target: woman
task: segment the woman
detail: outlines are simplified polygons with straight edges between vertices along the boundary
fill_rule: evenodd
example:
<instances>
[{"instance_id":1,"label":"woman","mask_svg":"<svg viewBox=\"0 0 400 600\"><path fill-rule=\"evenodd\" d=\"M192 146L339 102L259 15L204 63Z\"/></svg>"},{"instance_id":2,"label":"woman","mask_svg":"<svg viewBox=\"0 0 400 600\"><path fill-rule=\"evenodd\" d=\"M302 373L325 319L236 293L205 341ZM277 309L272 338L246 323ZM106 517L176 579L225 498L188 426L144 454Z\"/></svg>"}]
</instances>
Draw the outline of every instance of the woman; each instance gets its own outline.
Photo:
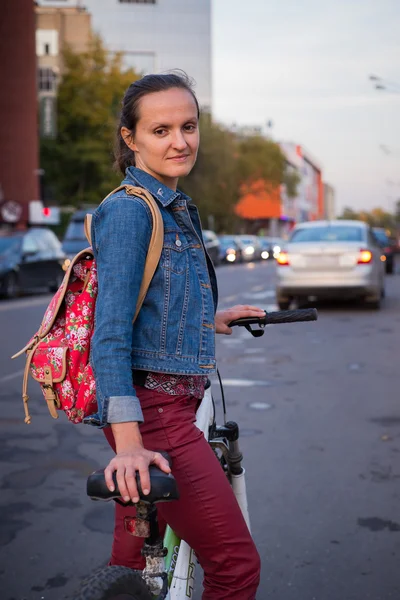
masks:
<instances>
[{"instance_id":1,"label":"woman","mask_svg":"<svg viewBox=\"0 0 400 600\"><path fill-rule=\"evenodd\" d=\"M199 143L199 107L189 80L180 74L147 75L131 85L124 96L116 154L117 163L125 178L123 183L144 187L157 199L164 223L164 243L161 258L137 320L132 323L153 223L144 200L119 191L101 204L93 216L92 239L98 271L99 288L91 361L95 374L99 408L97 418L116 454L105 470L108 487L113 490L112 474L115 470L123 500L139 501L134 472L138 470L145 495L150 489L148 466L154 464L167 473L171 471L165 459L156 450L167 450L172 458L172 468L180 494L179 501L159 505L158 513L194 550L204 571L204 600L254 600L259 580L259 558L227 479L206 440L194 424L196 409L203 395L207 375L215 370L215 333L230 334L229 321L246 316L262 316L265 312L253 306L240 306L217 312L217 288L214 270L204 248L197 210L186 195L176 190L179 177L187 175L195 164ZM143 562L140 552L143 540L128 534L124 528L124 516L132 516L132 508L117 505L111 564L141 569Z\"/></svg>"}]
</instances>

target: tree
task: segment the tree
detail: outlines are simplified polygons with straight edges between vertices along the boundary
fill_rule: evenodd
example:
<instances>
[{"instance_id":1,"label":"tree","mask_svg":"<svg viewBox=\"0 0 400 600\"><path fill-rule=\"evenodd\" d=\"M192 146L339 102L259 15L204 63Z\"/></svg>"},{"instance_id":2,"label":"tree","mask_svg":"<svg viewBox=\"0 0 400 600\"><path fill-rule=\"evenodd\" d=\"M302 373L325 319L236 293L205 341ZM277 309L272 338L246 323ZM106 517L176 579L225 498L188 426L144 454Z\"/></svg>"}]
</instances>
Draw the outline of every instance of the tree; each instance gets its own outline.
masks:
<instances>
[{"instance_id":1,"label":"tree","mask_svg":"<svg viewBox=\"0 0 400 600\"><path fill-rule=\"evenodd\" d=\"M47 139L41 140L41 165L45 172L45 181L50 183L56 199L62 204L98 203L111 190L119 184L121 177L112 171L112 148L121 100L126 89L139 76L131 69L124 69L121 54L109 54L98 37L95 37L87 52L77 54L68 49L64 53L65 71L58 89L57 106L57 136L55 140Z\"/></svg>"},{"instance_id":2,"label":"tree","mask_svg":"<svg viewBox=\"0 0 400 600\"><path fill-rule=\"evenodd\" d=\"M182 180L179 187L193 199L199 210L204 228L211 227L218 231L231 231L237 219L233 209L238 199L237 156L237 145L235 137L231 131L213 122L209 114L203 114L200 120L200 146L196 164L192 171L186 178Z\"/></svg>"},{"instance_id":3,"label":"tree","mask_svg":"<svg viewBox=\"0 0 400 600\"><path fill-rule=\"evenodd\" d=\"M269 182L270 185L277 186L283 183L286 164L285 158L279 146L275 143L260 136L249 136L239 141L239 154L237 167L240 183L250 183L261 179Z\"/></svg>"},{"instance_id":4,"label":"tree","mask_svg":"<svg viewBox=\"0 0 400 600\"><path fill-rule=\"evenodd\" d=\"M345 207L341 216L337 217L340 219L355 220L360 220L368 224L372 227L382 227L393 235L397 233L396 215L390 213L385 211L380 207L374 208L370 211L363 211L357 212L348 207Z\"/></svg>"}]
</instances>

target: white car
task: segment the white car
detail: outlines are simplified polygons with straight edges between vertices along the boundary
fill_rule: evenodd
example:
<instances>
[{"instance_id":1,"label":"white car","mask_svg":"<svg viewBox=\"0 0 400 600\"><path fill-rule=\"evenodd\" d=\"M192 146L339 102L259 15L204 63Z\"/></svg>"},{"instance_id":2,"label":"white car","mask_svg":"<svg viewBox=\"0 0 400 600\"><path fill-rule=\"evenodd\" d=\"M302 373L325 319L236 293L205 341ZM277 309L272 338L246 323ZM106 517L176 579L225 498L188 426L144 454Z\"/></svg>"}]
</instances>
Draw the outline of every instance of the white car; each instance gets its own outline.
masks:
<instances>
[{"instance_id":1,"label":"white car","mask_svg":"<svg viewBox=\"0 0 400 600\"><path fill-rule=\"evenodd\" d=\"M362 299L372 308L379 309L385 290L385 258L371 227L360 221L334 220L336 221L317 221L298 224L293 230L290 238L277 258L277 282L276 293L279 309L288 309L292 300L296 298L299 304L310 296L324 298Z\"/></svg>"}]
</instances>

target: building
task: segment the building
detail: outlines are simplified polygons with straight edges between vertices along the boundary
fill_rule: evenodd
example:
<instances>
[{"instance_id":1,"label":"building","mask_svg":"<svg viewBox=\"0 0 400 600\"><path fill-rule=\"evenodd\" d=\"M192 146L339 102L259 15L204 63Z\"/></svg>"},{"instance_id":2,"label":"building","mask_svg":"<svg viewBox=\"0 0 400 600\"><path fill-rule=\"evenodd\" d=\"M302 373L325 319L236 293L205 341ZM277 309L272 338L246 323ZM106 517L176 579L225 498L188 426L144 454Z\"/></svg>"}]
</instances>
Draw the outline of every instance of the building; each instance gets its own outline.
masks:
<instances>
[{"instance_id":1,"label":"building","mask_svg":"<svg viewBox=\"0 0 400 600\"><path fill-rule=\"evenodd\" d=\"M316 160L305 148L300 145L289 142L281 142L280 146L288 161L291 166L296 169L301 178L298 188L296 198L290 200L290 207L284 199L283 206L283 216L286 217L286 211L290 208L290 218L297 222L309 221L324 218L324 199L322 177L322 168Z\"/></svg>"},{"instance_id":2,"label":"building","mask_svg":"<svg viewBox=\"0 0 400 600\"><path fill-rule=\"evenodd\" d=\"M332 220L336 218L335 192L335 189L328 183L324 182L323 186L324 190L324 219Z\"/></svg>"},{"instance_id":3,"label":"building","mask_svg":"<svg viewBox=\"0 0 400 600\"><path fill-rule=\"evenodd\" d=\"M100 34L107 48L112 52L124 51L124 59L127 65L144 74L152 72L162 72L173 69L182 69L197 82L195 90L203 110L211 110L211 0L80 0L40 0L40 6L67 7L86 7L92 17L93 30Z\"/></svg>"},{"instance_id":4,"label":"building","mask_svg":"<svg viewBox=\"0 0 400 600\"><path fill-rule=\"evenodd\" d=\"M247 229L254 233L262 231L265 235L286 237L294 225L299 222L325 218L324 207L324 192L322 180L322 170L318 163L302 146L292 143L278 143L286 159L286 170L288 174L297 174L299 178L296 197L289 196L285 185L277 186L272 186L262 181L253 182L250 186L242 186L240 199L235 208L236 214L244 220ZM255 134L253 130L251 134Z\"/></svg>"},{"instance_id":5,"label":"building","mask_svg":"<svg viewBox=\"0 0 400 600\"><path fill-rule=\"evenodd\" d=\"M0 94L0 225L25 225L28 220L30 202L39 200L38 170L37 102L36 91L35 38L35 20L32 0L14 0L3 7L1 19L0 54L0 78L3 83L3 90Z\"/></svg>"},{"instance_id":6,"label":"building","mask_svg":"<svg viewBox=\"0 0 400 600\"><path fill-rule=\"evenodd\" d=\"M60 7L46 6L43 2L43 6L36 6L36 45L37 67L37 83L40 117L40 133L42 137L56 137L56 103L57 87L63 72L63 50L67 45L73 52L84 52L88 47L91 37L91 17L85 8L78 6L64 6Z\"/></svg>"}]
</instances>

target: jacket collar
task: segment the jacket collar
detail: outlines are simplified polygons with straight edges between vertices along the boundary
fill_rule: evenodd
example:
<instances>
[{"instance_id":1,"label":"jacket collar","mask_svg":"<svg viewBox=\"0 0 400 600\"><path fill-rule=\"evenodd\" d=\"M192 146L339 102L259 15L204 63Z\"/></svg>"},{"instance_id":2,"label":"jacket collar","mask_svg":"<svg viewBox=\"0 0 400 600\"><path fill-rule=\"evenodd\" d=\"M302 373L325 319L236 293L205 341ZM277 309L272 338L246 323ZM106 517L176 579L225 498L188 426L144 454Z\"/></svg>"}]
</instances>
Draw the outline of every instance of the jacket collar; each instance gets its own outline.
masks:
<instances>
[{"instance_id":1,"label":"jacket collar","mask_svg":"<svg viewBox=\"0 0 400 600\"><path fill-rule=\"evenodd\" d=\"M169 206L175 199L183 199L189 202L190 198L178 190L176 192L165 185L149 174L135 167L131 166L126 169L126 177L124 182L132 183L132 181L137 185L147 190L165 207Z\"/></svg>"}]
</instances>

